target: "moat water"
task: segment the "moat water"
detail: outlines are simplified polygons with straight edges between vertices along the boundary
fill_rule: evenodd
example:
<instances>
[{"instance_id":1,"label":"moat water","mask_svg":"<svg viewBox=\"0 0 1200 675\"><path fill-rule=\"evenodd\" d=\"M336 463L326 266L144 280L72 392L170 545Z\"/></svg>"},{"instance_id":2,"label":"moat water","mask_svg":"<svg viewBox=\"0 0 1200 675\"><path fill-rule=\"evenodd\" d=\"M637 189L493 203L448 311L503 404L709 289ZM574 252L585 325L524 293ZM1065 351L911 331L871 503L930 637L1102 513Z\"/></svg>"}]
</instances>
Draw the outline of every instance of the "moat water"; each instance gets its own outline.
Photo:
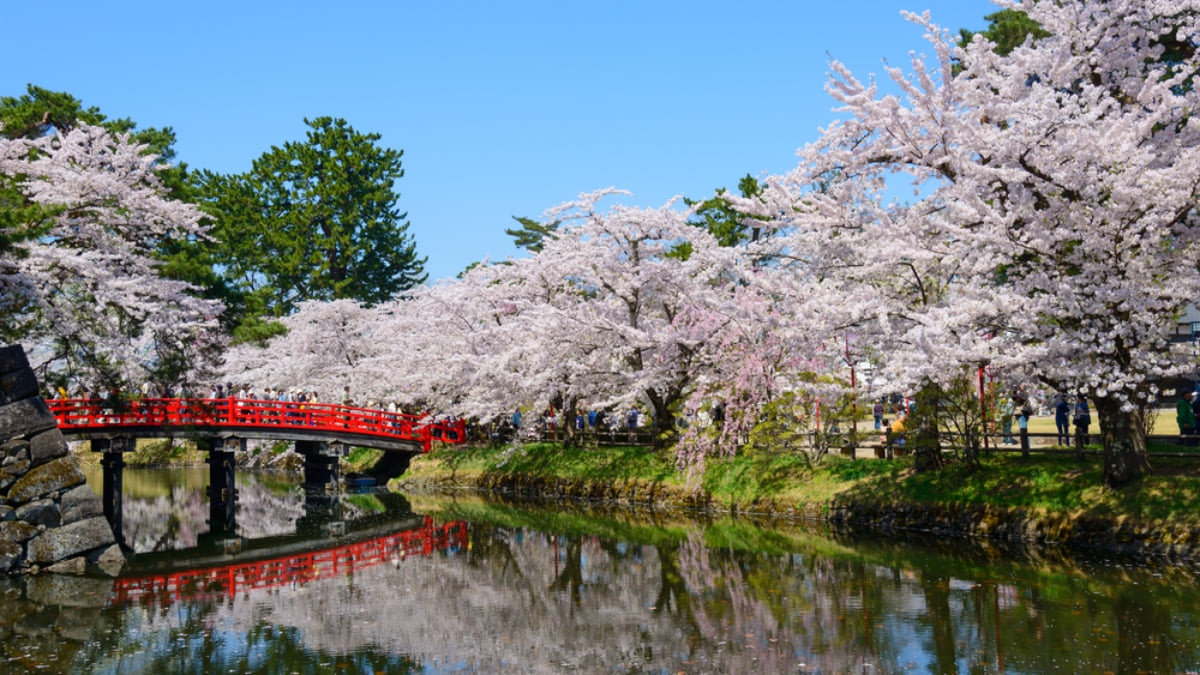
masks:
<instances>
[{"instance_id":1,"label":"moat water","mask_svg":"<svg viewBox=\"0 0 1200 675\"><path fill-rule=\"evenodd\" d=\"M312 501L290 479L238 474L239 508L232 532L213 532L208 524L205 470L129 470L126 476L124 536L134 555L119 578L41 576L0 579L0 672L141 673L995 673L1183 673L1200 671L1200 575L1192 565L1077 558L1058 551L1007 551L963 540L883 539L827 531L822 525L632 510L606 510L500 502L471 494L452 497L368 492Z\"/></svg>"}]
</instances>

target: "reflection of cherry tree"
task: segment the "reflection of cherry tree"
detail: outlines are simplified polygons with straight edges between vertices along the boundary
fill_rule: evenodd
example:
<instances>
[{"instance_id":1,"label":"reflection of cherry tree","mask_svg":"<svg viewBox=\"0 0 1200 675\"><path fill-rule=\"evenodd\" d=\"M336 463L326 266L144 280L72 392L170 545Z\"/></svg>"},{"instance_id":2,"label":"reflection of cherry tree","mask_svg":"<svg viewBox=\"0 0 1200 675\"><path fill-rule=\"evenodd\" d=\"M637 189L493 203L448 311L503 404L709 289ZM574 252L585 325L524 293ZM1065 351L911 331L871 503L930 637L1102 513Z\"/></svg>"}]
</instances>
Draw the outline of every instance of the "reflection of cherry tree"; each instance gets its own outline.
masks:
<instances>
[{"instance_id":1,"label":"reflection of cherry tree","mask_svg":"<svg viewBox=\"0 0 1200 675\"><path fill-rule=\"evenodd\" d=\"M187 658L245 658L228 670L259 671L263 653L300 665L304 654L336 655L339 662L361 664L389 654L396 664L479 672L895 672L900 670L960 672L1050 672L1069 664L1082 671L1101 672L1129 665L1150 671L1183 671L1197 659L1199 603L1194 572L1161 568L1061 567L1042 557L1033 566L971 553L961 541L943 551L932 545L849 543L798 534L795 524L774 532L731 521L652 527L655 545L586 534L613 530L617 519L596 519L566 534L475 522L470 525L470 546L311 579L292 588L250 590L233 598L202 598L152 612L114 609L116 626L84 649L99 670L120 658L122 666L169 663L184 637Z\"/></svg>"},{"instance_id":2,"label":"reflection of cherry tree","mask_svg":"<svg viewBox=\"0 0 1200 675\"><path fill-rule=\"evenodd\" d=\"M895 610L897 586L889 581L892 576L887 569L815 555L768 556L713 548L694 533L678 546L679 571L691 596L692 620L707 649L696 651L729 662L720 664L724 672L733 672L749 664L760 672L794 672L797 668L825 672L839 672L881 664L895 664L903 644L911 637L876 625Z\"/></svg>"},{"instance_id":3,"label":"reflection of cherry tree","mask_svg":"<svg viewBox=\"0 0 1200 675\"><path fill-rule=\"evenodd\" d=\"M198 484L170 487L168 494L141 498L126 494L123 500L123 533L127 543L136 553L189 548L197 545L199 535L208 531L209 501ZM304 497L299 491L279 492L242 474L238 484L238 530L240 535L250 539L292 533L296 528L296 523L305 513Z\"/></svg>"},{"instance_id":4,"label":"reflection of cherry tree","mask_svg":"<svg viewBox=\"0 0 1200 675\"><path fill-rule=\"evenodd\" d=\"M694 619L699 634L708 645L725 644L731 653L753 655L754 666L762 672L794 672L804 660L798 657L800 644L795 635L784 629L769 607L762 602L748 586L740 568L731 562L714 565L711 551L695 533L680 544L679 560L680 572L694 598L692 604Z\"/></svg>"}]
</instances>

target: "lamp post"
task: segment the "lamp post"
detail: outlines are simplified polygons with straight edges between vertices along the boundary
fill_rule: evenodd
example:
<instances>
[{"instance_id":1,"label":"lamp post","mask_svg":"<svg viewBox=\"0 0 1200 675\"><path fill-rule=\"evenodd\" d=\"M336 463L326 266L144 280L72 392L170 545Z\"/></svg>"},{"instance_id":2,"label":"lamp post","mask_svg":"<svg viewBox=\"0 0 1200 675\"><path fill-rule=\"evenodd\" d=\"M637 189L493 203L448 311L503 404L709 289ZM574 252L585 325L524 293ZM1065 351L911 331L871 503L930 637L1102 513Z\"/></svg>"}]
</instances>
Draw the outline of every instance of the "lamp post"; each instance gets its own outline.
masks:
<instances>
[{"instance_id":1,"label":"lamp post","mask_svg":"<svg viewBox=\"0 0 1200 675\"><path fill-rule=\"evenodd\" d=\"M983 431L983 447L985 451L989 450L987 405L985 383L985 365L981 364L978 369L979 394L980 398L981 416L981 424Z\"/></svg>"}]
</instances>

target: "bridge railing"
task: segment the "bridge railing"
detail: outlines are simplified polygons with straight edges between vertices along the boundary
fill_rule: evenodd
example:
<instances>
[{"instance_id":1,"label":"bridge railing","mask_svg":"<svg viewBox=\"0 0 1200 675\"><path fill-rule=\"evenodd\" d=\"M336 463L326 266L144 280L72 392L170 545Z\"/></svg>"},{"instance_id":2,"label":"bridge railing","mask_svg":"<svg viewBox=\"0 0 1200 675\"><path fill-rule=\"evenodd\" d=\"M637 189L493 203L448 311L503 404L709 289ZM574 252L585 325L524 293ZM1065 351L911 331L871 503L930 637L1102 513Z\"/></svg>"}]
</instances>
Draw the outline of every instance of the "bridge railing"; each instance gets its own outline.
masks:
<instances>
[{"instance_id":1,"label":"bridge railing","mask_svg":"<svg viewBox=\"0 0 1200 675\"><path fill-rule=\"evenodd\" d=\"M107 430L136 427L186 428L234 428L268 430L295 428L367 435L420 442L427 452L433 441L460 443L465 441L465 422L458 420L435 420L428 416L325 403L292 402L234 398L208 399L180 399L170 398L111 401L100 399L54 399L46 402L61 428L86 430Z\"/></svg>"}]
</instances>

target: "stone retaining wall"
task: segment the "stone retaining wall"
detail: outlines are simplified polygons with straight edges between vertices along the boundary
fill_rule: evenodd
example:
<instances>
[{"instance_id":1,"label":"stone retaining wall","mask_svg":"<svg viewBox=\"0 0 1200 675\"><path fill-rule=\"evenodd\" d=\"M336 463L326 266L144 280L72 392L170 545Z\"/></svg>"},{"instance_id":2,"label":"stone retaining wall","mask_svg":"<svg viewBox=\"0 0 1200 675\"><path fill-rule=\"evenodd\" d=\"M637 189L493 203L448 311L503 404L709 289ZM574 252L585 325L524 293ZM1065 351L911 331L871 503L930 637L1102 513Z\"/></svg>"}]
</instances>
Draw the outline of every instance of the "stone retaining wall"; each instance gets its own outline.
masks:
<instances>
[{"instance_id":1,"label":"stone retaining wall","mask_svg":"<svg viewBox=\"0 0 1200 675\"><path fill-rule=\"evenodd\" d=\"M40 396L38 383L21 346L0 347L0 574L41 571L83 573L90 563L115 576L125 561L110 525L104 517L101 500L87 484L78 462L71 454L53 416Z\"/></svg>"}]
</instances>

